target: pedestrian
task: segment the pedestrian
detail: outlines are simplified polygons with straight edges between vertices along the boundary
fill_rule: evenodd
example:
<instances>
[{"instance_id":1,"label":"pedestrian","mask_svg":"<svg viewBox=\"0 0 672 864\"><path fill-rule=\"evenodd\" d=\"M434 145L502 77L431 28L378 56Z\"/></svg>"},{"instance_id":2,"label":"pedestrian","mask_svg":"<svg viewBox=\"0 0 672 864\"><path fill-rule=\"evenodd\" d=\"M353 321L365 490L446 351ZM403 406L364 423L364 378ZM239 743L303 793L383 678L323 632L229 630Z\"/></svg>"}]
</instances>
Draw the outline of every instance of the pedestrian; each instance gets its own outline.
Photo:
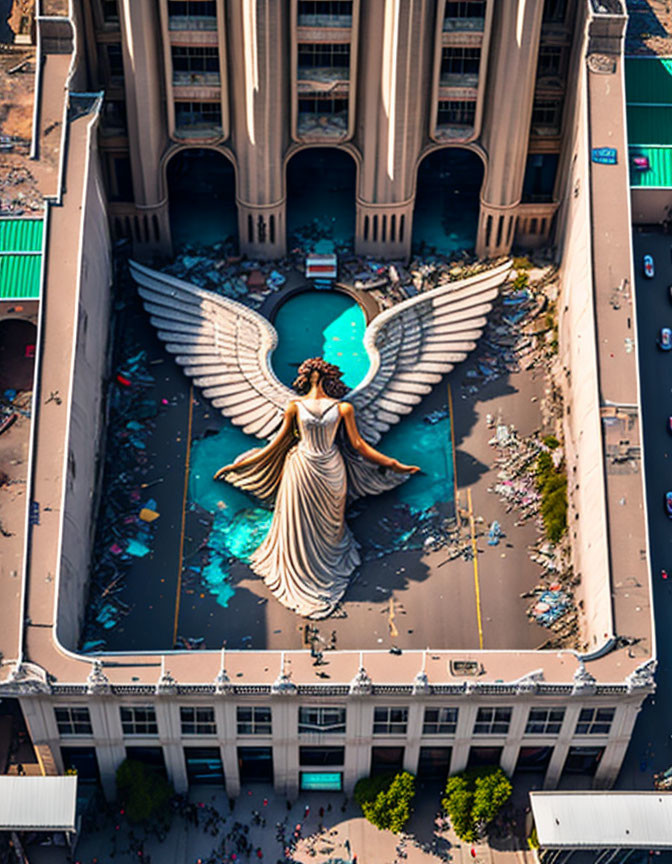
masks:
<instances>
[{"instance_id":1,"label":"pedestrian","mask_svg":"<svg viewBox=\"0 0 672 864\"><path fill-rule=\"evenodd\" d=\"M308 818L310 811L310 806L308 805L306 805L304 811L304 821Z\"/></svg>"},{"instance_id":2,"label":"pedestrian","mask_svg":"<svg viewBox=\"0 0 672 864\"><path fill-rule=\"evenodd\" d=\"M319 809L319 813L320 819L323 819L325 814L325 810L323 806L322 805Z\"/></svg>"},{"instance_id":3,"label":"pedestrian","mask_svg":"<svg viewBox=\"0 0 672 864\"><path fill-rule=\"evenodd\" d=\"M20 776L25 776L25 771L24 767L21 763L17 763L17 775Z\"/></svg>"}]
</instances>

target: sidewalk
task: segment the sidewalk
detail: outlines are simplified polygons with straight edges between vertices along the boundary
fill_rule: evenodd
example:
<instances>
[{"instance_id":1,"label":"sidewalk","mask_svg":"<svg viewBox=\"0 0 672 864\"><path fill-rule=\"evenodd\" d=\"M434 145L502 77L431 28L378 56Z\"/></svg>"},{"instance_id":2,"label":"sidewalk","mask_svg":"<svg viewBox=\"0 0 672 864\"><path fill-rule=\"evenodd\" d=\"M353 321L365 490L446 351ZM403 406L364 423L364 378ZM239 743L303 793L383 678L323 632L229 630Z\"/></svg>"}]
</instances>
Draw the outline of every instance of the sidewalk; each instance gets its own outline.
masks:
<instances>
[{"instance_id":1,"label":"sidewalk","mask_svg":"<svg viewBox=\"0 0 672 864\"><path fill-rule=\"evenodd\" d=\"M357 864L435 864L448 861L458 864L532 864L533 857L529 850L520 849L516 837L493 841L497 847L481 844L473 847L458 840L451 830L435 824L434 820L439 806L439 790L421 790L416 797L416 808L405 835L398 835L378 830L364 819L358 806L340 793L302 793L290 808L284 799L274 798L271 786L255 785L244 788L231 812L224 791L204 785L191 790L189 801L194 806L181 815L175 815L169 831L162 839L139 828L131 829L121 816L115 821L101 819L94 830L83 830L74 859L81 864L125 864L132 861L159 864L217 864L230 861L262 861L268 864L351 864L356 858ZM299 825L300 837L290 855L285 855L290 838Z\"/></svg>"}]
</instances>

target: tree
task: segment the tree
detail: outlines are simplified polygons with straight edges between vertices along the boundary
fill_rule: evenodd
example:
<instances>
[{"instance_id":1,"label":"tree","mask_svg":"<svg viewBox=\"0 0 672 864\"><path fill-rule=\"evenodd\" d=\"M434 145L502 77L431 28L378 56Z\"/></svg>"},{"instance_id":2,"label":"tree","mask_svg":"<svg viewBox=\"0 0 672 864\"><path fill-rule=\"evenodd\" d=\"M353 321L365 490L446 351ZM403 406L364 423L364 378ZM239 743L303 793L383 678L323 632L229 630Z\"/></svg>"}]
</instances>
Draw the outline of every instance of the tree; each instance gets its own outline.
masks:
<instances>
[{"instance_id":1,"label":"tree","mask_svg":"<svg viewBox=\"0 0 672 864\"><path fill-rule=\"evenodd\" d=\"M482 835L487 825L492 821L511 795L512 787L508 779L499 768L485 768L466 771L448 778L442 805L458 837L467 842L477 841Z\"/></svg>"},{"instance_id":2,"label":"tree","mask_svg":"<svg viewBox=\"0 0 672 864\"><path fill-rule=\"evenodd\" d=\"M119 767L116 774L116 781L119 798L124 804L128 819L132 822L144 822L162 813L166 808L173 793L172 787L158 770L134 760L126 759Z\"/></svg>"},{"instance_id":3,"label":"tree","mask_svg":"<svg viewBox=\"0 0 672 864\"><path fill-rule=\"evenodd\" d=\"M388 830L397 833L403 829L411 814L411 803L415 794L414 777L407 772L402 772L395 775L389 774L376 777L361 779L356 785L354 793L355 799L362 809L363 814L368 821L381 830Z\"/></svg>"}]
</instances>

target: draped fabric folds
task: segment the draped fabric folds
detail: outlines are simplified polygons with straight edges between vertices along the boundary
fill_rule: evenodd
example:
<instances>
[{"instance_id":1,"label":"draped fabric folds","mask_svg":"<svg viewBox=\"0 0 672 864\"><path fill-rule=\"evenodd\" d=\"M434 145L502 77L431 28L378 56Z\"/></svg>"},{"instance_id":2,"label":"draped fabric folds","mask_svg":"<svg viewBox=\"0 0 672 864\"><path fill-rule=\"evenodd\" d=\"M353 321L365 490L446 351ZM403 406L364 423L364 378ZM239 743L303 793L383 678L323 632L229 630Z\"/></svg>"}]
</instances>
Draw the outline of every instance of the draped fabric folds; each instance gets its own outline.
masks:
<instances>
[{"instance_id":1,"label":"draped fabric folds","mask_svg":"<svg viewBox=\"0 0 672 864\"><path fill-rule=\"evenodd\" d=\"M234 468L224 476L228 482L255 495L267 504L275 503L273 519L268 535L251 557L251 568L261 577L278 600L297 614L311 618L323 618L332 612L346 591L350 576L360 562L357 544L345 522L345 507L348 500L366 494L377 494L398 485L408 476L385 471L364 459L352 449L344 433L338 434L341 424L337 401L330 399L309 400L313 411L301 400L297 401L297 424L298 442L289 438L279 450L246 468ZM258 451L248 451L240 460Z\"/></svg>"}]
</instances>

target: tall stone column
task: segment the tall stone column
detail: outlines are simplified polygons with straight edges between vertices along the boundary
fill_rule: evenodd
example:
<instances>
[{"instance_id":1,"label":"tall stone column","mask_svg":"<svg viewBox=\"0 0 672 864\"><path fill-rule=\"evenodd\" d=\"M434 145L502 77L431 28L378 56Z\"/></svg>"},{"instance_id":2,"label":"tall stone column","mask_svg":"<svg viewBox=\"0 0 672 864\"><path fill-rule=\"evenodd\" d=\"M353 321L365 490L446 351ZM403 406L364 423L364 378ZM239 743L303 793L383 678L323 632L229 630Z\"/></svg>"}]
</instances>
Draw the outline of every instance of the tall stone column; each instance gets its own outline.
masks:
<instances>
[{"instance_id":1,"label":"tall stone column","mask_svg":"<svg viewBox=\"0 0 672 864\"><path fill-rule=\"evenodd\" d=\"M581 705L569 705L566 710L563 724L555 744L552 756L547 769L543 786L545 790L557 788L569 751L580 712Z\"/></svg>"},{"instance_id":2,"label":"tall stone column","mask_svg":"<svg viewBox=\"0 0 672 864\"><path fill-rule=\"evenodd\" d=\"M127 756L124 744L118 703L109 697L101 696L95 696L89 699L88 704L101 783L105 797L107 801L114 801L116 797L116 771Z\"/></svg>"},{"instance_id":3,"label":"tall stone column","mask_svg":"<svg viewBox=\"0 0 672 864\"><path fill-rule=\"evenodd\" d=\"M141 227L140 234L145 239L141 245L163 249L170 249L170 236L167 197L162 197L161 170L161 159L167 144L166 124L162 77L161 34L157 3L153 0L119 0L119 5L127 120L134 199ZM155 237L155 223L159 231L159 241Z\"/></svg>"},{"instance_id":4,"label":"tall stone column","mask_svg":"<svg viewBox=\"0 0 672 864\"><path fill-rule=\"evenodd\" d=\"M371 751L373 720L373 703L368 699L360 697L349 699L347 713L346 730L344 778L344 791L346 795L351 795L358 779L369 776L371 761Z\"/></svg>"},{"instance_id":5,"label":"tall stone column","mask_svg":"<svg viewBox=\"0 0 672 864\"><path fill-rule=\"evenodd\" d=\"M237 195L240 250L251 257L270 259L284 255L286 247L285 228L286 199L283 156L289 141L288 106L290 97L288 43L288 25L289 3L279 3L275 0L241 0L227 5L231 66L236 72L231 78L230 87L233 123L232 130L233 147L237 160Z\"/></svg>"},{"instance_id":6,"label":"tall stone column","mask_svg":"<svg viewBox=\"0 0 672 864\"><path fill-rule=\"evenodd\" d=\"M418 767L423 725L424 707L424 703L417 703L410 703L408 716L407 737L405 744L403 769L416 776Z\"/></svg>"},{"instance_id":7,"label":"tall stone column","mask_svg":"<svg viewBox=\"0 0 672 864\"><path fill-rule=\"evenodd\" d=\"M514 706L510 725L500 762L500 767L508 777L512 777L516 767L526 725L529 708L529 704L518 704Z\"/></svg>"},{"instance_id":8,"label":"tall stone column","mask_svg":"<svg viewBox=\"0 0 672 864\"><path fill-rule=\"evenodd\" d=\"M488 162L484 187L482 192L476 248L479 257L494 257L509 252L513 241L516 209L521 200L534 95L539 44L544 3L533 0L509 0L509 2L495 4L493 19L493 37L485 98L483 128L481 142L488 154Z\"/></svg>"},{"instance_id":9,"label":"tall stone column","mask_svg":"<svg viewBox=\"0 0 672 864\"><path fill-rule=\"evenodd\" d=\"M217 700L215 707L215 713L219 735L219 743L224 773L226 791L228 798L236 798L240 793L240 782L236 743L237 731L237 724L236 707L231 698Z\"/></svg>"},{"instance_id":10,"label":"tall stone column","mask_svg":"<svg viewBox=\"0 0 672 864\"><path fill-rule=\"evenodd\" d=\"M298 796L299 774L298 731L298 707L294 698L290 695L279 695L274 698L272 709L272 725L274 788L275 792L293 801Z\"/></svg>"},{"instance_id":11,"label":"tall stone column","mask_svg":"<svg viewBox=\"0 0 672 864\"><path fill-rule=\"evenodd\" d=\"M467 767L470 749L472 741L473 729L477 714L478 706L474 704L468 704L464 703L459 706L457 727L451 755L450 774L454 774L464 770Z\"/></svg>"},{"instance_id":12,"label":"tall stone column","mask_svg":"<svg viewBox=\"0 0 672 864\"><path fill-rule=\"evenodd\" d=\"M367 0L361 6L359 43L366 46L359 59L356 113L360 119L356 143L362 154L358 186L355 246L357 253L383 257L404 258L410 255L416 167L428 126L435 21L435 4L424 0Z\"/></svg>"},{"instance_id":13,"label":"tall stone column","mask_svg":"<svg viewBox=\"0 0 672 864\"><path fill-rule=\"evenodd\" d=\"M617 707L608 742L599 764L594 778L593 787L597 789L608 789L612 787L617 779L631 738L634 725L641 705L634 703L622 703Z\"/></svg>"},{"instance_id":14,"label":"tall stone column","mask_svg":"<svg viewBox=\"0 0 672 864\"><path fill-rule=\"evenodd\" d=\"M177 793L187 792L188 782L184 753L181 740L181 731L178 706L168 695L164 695L155 701L155 708L160 741L163 751L167 774Z\"/></svg>"}]
</instances>

